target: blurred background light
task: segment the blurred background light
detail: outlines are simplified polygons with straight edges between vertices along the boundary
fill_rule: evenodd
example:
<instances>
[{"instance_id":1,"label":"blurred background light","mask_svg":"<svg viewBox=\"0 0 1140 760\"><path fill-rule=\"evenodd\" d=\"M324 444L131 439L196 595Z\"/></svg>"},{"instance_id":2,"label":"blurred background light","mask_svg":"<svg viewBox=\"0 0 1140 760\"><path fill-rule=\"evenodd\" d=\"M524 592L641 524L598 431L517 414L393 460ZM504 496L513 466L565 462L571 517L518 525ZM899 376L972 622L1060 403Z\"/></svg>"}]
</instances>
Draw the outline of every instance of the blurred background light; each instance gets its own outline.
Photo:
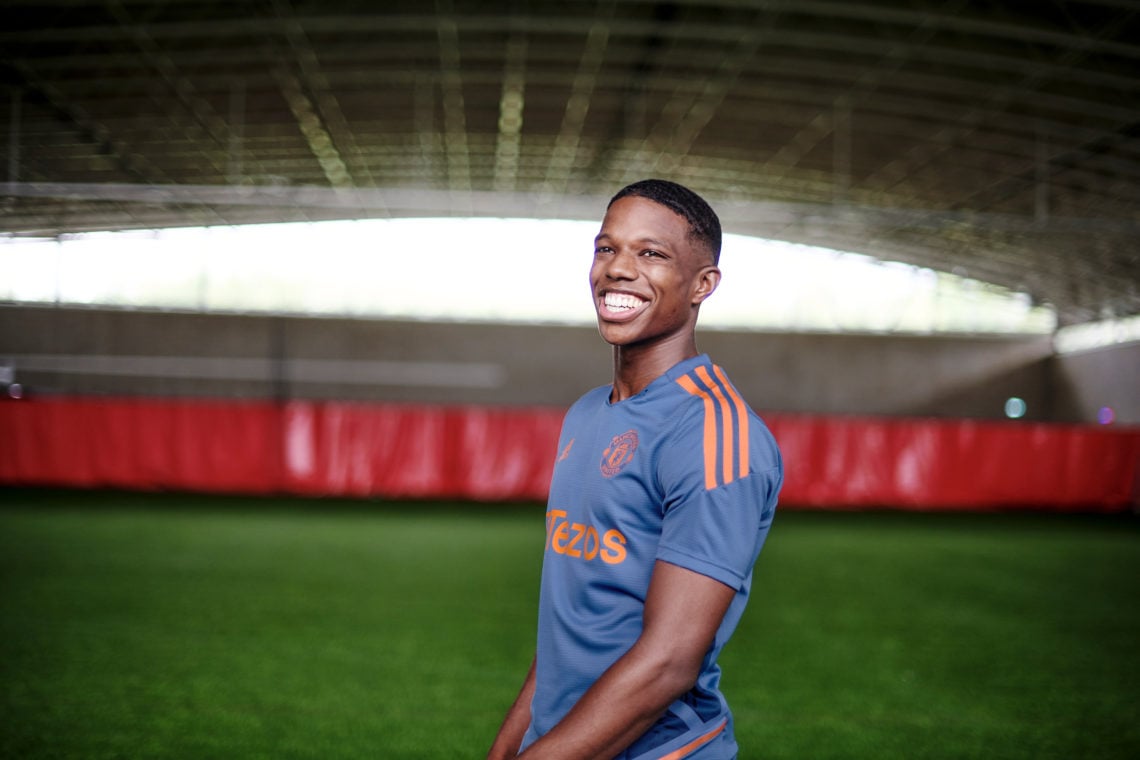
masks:
<instances>
[{"instance_id":1,"label":"blurred background light","mask_svg":"<svg viewBox=\"0 0 1140 760\"><path fill-rule=\"evenodd\" d=\"M1011 419L1020 419L1027 413L1027 405L1025 401L1018 397L1011 397L1006 400L1004 407L1004 411L1006 416Z\"/></svg>"}]
</instances>

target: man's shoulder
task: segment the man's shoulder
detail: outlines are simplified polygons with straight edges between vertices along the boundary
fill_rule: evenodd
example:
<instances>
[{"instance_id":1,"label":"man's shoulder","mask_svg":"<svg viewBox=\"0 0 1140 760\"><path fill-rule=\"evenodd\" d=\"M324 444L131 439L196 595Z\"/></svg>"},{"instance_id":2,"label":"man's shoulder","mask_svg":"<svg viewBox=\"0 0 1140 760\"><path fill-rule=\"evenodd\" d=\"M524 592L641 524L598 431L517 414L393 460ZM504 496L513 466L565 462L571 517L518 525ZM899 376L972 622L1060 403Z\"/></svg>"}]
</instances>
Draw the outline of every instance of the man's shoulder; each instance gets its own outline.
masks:
<instances>
[{"instance_id":1,"label":"man's shoulder","mask_svg":"<svg viewBox=\"0 0 1140 760\"><path fill-rule=\"evenodd\" d=\"M722 403L730 405L740 412L751 411L750 407L729 379L727 372L704 354L692 360L681 363L667 373L675 390L679 389L681 396L689 399L691 403Z\"/></svg>"},{"instance_id":2,"label":"man's shoulder","mask_svg":"<svg viewBox=\"0 0 1140 760\"><path fill-rule=\"evenodd\" d=\"M744 449L746 438L755 458L771 466L778 466L779 457L778 446L766 424L730 380L726 371L706 356L701 356L701 360L687 367L679 367L682 371L675 374L674 383L680 395L684 397L684 408L675 410L673 417L686 422L678 428L688 431L689 436L700 439L705 448L720 444L716 442L726 436L738 439L736 443L738 450Z\"/></svg>"},{"instance_id":3,"label":"man's shoulder","mask_svg":"<svg viewBox=\"0 0 1140 760\"><path fill-rule=\"evenodd\" d=\"M567 419L588 414L595 414L601 409L605 407L610 390L610 386L599 386L589 390L581 395L569 408L566 415Z\"/></svg>"},{"instance_id":4,"label":"man's shoulder","mask_svg":"<svg viewBox=\"0 0 1140 760\"><path fill-rule=\"evenodd\" d=\"M604 404L611 390L612 386L608 385L602 385L590 389L581 395L574 403L571 408L577 408L585 406L596 406L599 404Z\"/></svg>"}]
</instances>

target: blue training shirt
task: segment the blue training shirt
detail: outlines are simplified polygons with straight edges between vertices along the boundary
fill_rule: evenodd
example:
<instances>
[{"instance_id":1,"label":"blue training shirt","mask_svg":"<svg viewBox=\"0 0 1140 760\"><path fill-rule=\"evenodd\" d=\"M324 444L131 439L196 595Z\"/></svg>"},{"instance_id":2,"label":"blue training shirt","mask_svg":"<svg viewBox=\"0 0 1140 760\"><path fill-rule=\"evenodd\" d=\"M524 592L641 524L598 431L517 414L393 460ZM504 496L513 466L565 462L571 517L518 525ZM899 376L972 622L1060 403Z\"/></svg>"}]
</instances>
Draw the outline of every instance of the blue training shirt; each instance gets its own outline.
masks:
<instances>
[{"instance_id":1,"label":"blue training shirt","mask_svg":"<svg viewBox=\"0 0 1140 760\"><path fill-rule=\"evenodd\" d=\"M619 758L685 757L698 750L701 758L733 757L736 752L730 713L720 690L717 657L739 622L749 595L753 568L772 521L784 472L777 444L760 418L747 406L720 368L703 355L678 363L638 395L614 404L609 401L611 386L598 387L577 400L564 419L546 514L546 541L541 586L532 721L523 740L523 749L555 726L605 670L629 650L641 634L644 603L655 562L659 559L702 574L734 588L737 592L704 659L696 685Z\"/></svg>"}]
</instances>

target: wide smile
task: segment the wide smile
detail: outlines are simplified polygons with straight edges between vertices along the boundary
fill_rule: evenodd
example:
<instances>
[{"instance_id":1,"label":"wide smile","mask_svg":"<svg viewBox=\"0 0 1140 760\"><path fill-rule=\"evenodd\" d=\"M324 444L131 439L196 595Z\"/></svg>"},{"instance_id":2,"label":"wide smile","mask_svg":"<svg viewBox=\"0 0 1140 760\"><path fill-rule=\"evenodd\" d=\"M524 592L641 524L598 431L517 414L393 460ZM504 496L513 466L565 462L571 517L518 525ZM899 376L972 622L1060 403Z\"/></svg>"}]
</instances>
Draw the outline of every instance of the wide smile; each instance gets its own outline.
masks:
<instances>
[{"instance_id":1,"label":"wide smile","mask_svg":"<svg viewBox=\"0 0 1140 760\"><path fill-rule=\"evenodd\" d=\"M602 294L598 304L598 313L601 318L610 321L619 322L631 320L647 307L649 301L642 297L631 293L610 291Z\"/></svg>"}]
</instances>

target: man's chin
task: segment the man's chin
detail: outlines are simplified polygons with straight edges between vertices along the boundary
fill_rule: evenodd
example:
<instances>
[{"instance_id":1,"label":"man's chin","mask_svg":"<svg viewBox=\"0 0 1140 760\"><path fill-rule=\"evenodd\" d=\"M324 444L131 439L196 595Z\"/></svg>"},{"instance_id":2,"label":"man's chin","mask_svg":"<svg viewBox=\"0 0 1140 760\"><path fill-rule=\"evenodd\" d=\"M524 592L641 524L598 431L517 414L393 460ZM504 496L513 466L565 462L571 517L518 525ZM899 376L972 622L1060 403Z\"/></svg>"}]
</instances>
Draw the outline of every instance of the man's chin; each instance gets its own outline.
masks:
<instances>
[{"instance_id":1,"label":"man's chin","mask_svg":"<svg viewBox=\"0 0 1140 760\"><path fill-rule=\"evenodd\" d=\"M612 345L622 345L628 342L628 337L625 330L621 329L623 326L598 318L598 330L601 337L608 343Z\"/></svg>"},{"instance_id":2,"label":"man's chin","mask_svg":"<svg viewBox=\"0 0 1140 760\"><path fill-rule=\"evenodd\" d=\"M613 346L618 347L631 345L638 342L640 337L635 330L631 328L625 323L616 323L599 320L598 327L599 332L604 341Z\"/></svg>"}]
</instances>

